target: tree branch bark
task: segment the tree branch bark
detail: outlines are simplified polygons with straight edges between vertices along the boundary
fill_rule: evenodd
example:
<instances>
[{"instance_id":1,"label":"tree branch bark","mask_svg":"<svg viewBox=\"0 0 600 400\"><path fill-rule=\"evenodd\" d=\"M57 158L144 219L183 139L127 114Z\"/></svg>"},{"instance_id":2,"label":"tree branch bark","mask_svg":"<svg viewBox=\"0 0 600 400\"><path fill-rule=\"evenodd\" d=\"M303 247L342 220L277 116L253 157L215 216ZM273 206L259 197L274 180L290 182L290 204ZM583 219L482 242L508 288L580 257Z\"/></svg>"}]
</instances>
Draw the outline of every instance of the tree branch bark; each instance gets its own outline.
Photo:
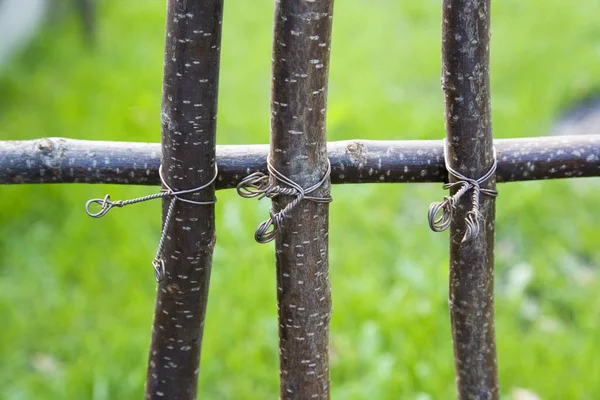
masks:
<instances>
[{"instance_id":1,"label":"tree branch bark","mask_svg":"<svg viewBox=\"0 0 600 400\"><path fill-rule=\"evenodd\" d=\"M450 269L449 300L455 362L457 392L459 399L499 399L494 322L494 231L495 197L475 194L480 200L479 207L481 230L471 241L463 241L466 229L466 219L473 206L470 191L458 202L450 228ZM445 100L446 131L448 142L448 160L452 168L467 177L477 179L485 175L494 162L490 97L489 70L490 0L443 0L442 51L442 84ZM491 190L495 189L495 177L493 176L480 186ZM455 176L450 175L450 182L459 181ZM452 194L456 193L458 189L453 187Z\"/></svg>"},{"instance_id":2,"label":"tree branch bark","mask_svg":"<svg viewBox=\"0 0 600 400\"><path fill-rule=\"evenodd\" d=\"M313 1L277 0L275 7L275 16L273 50L273 76L271 100L271 146L270 157L276 169L303 188L308 188L321 180L327 171L326 110L333 0ZM331 295L328 267L328 204L303 200L290 212L276 238L277 291L279 323L280 375L280 399L329 399L329 323L331 315ZM274 210L280 211L292 200L288 195L273 198ZM328 178L323 185L310 195L317 197L329 197L330 183Z\"/></svg>"},{"instance_id":3,"label":"tree branch bark","mask_svg":"<svg viewBox=\"0 0 600 400\"><path fill-rule=\"evenodd\" d=\"M192 189L203 185L213 178L215 170L217 100L223 0L194 1L168 0L167 13L163 93L161 118L162 124L162 165L165 181L176 190ZM164 248L165 275L158 286L146 387L146 399L195 399L196 395L203 330L215 238L214 205L198 205L176 200L173 217L168 227ZM186 199L204 202L214 200L214 184L206 189L185 195ZM163 202L163 224L172 199L166 198Z\"/></svg>"},{"instance_id":4,"label":"tree branch bark","mask_svg":"<svg viewBox=\"0 0 600 400\"><path fill-rule=\"evenodd\" d=\"M158 173L161 155L160 144L146 143L92 141L59 138L46 138L37 140L15 141L0 141L0 184L82 183L101 184L160 185ZM332 167L331 181L335 184L370 183L447 182L447 174L443 159L443 143L439 140L381 141L352 140L328 143L328 154ZM577 136L543 137L512 139L498 139L494 141L498 155L497 182L506 182L564 178L600 176L600 135L581 135ZM219 145L216 150L219 174L215 189L233 189L246 174L258 171L267 174L266 159L269 149L269 145Z\"/></svg>"}]
</instances>

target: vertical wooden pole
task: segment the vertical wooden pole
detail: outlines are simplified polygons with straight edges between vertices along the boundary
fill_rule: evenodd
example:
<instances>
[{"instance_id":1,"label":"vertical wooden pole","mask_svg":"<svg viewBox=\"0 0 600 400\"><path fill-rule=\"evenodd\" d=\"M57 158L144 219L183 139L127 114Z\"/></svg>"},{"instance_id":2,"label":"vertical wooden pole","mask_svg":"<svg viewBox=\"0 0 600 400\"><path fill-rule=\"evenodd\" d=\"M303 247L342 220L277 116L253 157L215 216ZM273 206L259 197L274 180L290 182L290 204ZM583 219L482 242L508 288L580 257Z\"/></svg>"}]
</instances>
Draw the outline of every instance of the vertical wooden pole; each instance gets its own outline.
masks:
<instances>
[{"instance_id":1,"label":"vertical wooden pole","mask_svg":"<svg viewBox=\"0 0 600 400\"><path fill-rule=\"evenodd\" d=\"M450 269L449 300L454 348L457 389L459 399L499 399L494 328L493 268L494 264L494 228L495 202L493 197L481 195L480 211L482 216L480 220L481 229L478 236L467 242L462 242L465 231L465 218L471 207L471 193L461 197L450 227ZM477 179L483 176L493 164L493 149L490 98L489 71L490 0L443 0L443 50L442 83L445 99L445 113L449 164L453 169L470 178ZM481 186L487 189L495 189L495 176ZM450 175L450 182L456 182L455 178Z\"/></svg>"},{"instance_id":2,"label":"vertical wooden pole","mask_svg":"<svg viewBox=\"0 0 600 400\"><path fill-rule=\"evenodd\" d=\"M182 0L168 0L164 65L164 79L161 117L162 123L162 165L165 181L175 190L193 189L209 182L215 174L216 124L222 10L223 0L192 1ZM163 256L165 263L165 276L158 286L146 387L146 399L196 399L200 354L213 251L215 243L214 206L192 204L177 200L165 241ZM206 189L182 197L196 201L210 201L214 199L214 184ZM171 200L167 198L163 202L163 222Z\"/></svg>"},{"instance_id":3,"label":"vertical wooden pole","mask_svg":"<svg viewBox=\"0 0 600 400\"><path fill-rule=\"evenodd\" d=\"M333 5L333 0L310 1L298 0L277 0L275 8L275 21L274 25L271 136L271 159L275 168L305 189L321 180L327 171L326 124L326 106ZM290 213L276 237L276 250L280 361L280 399L329 399L329 324L331 313L331 298L328 271L328 205L304 200ZM329 180L310 196L328 197L330 192L330 181ZM274 209L281 210L291 199L287 195L274 198Z\"/></svg>"}]
</instances>

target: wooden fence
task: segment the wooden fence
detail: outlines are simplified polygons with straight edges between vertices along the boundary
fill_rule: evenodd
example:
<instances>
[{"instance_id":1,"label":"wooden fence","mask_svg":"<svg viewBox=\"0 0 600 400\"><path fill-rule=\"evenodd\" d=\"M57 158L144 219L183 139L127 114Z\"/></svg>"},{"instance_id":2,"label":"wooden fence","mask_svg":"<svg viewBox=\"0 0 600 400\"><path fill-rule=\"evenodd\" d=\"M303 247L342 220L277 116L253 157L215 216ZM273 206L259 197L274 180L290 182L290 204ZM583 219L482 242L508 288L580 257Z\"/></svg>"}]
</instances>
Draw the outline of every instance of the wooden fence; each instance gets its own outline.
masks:
<instances>
[{"instance_id":1,"label":"wooden fence","mask_svg":"<svg viewBox=\"0 0 600 400\"><path fill-rule=\"evenodd\" d=\"M450 306L458 399L499 399L494 330L494 223L496 182L600 176L600 136L580 136L492 140L489 74L490 0L443 0L442 85L445 100L446 140L431 141L366 141L326 142L326 110L333 0L276 0L274 24L270 145L216 146L216 126L221 27L223 1L215 0L200 2L168 0L162 108L162 144L87 141L57 138L0 142L0 183L112 183L163 186L159 194L125 202L111 200L109 196L89 203L90 213L100 217L113 208L157 198L163 198L163 232L154 265L158 283L145 398L193 399L196 395L202 338L215 237L214 190L236 188L243 197L271 198L274 206L255 234L259 243L275 239L280 358L280 398L285 399L329 399L329 322L331 314L331 294L328 275L328 213L331 183L444 182L451 193L430 208L429 223L436 232L450 228Z\"/></svg>"}]
</instances>

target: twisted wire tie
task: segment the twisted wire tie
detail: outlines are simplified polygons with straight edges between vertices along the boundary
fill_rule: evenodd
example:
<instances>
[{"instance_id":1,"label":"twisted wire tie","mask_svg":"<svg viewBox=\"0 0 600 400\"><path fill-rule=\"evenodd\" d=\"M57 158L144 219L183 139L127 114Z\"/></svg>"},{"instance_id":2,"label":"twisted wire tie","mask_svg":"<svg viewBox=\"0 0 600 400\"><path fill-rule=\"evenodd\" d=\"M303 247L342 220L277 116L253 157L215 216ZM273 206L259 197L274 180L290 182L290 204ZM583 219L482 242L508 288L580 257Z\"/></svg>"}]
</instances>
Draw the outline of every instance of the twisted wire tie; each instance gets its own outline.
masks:
<instances>
[{"instance_id":1,"label":"twisted wire tie","mask_svg":"<svg viewBox=\"0 0 600 400\"><path fill-rule=\"evenodd\" d=\"M255 240L259 243L267 243L273 240L283 224L284 220L293 209L303 200L308 200L317 203L328 203L332 201L332 197L317 197L308 195L322 186L327 180L331 173L331 165L328 158L328 163L327 170L320 181L306 189L304 189L298 184L281 173L273 166L269 157L267 157L268 176L261 172L256 172L249 175L240 182L236 188L238 195L244 198L252 198L256 197L260 200L266 197L272 199L280 195L291 196L295 197L282 209L276 213L270 208L269 213L270 217L259 225L255 232ZM280 183L287 185L288 187L282 187Z\"/></svg>"},{"instance_id":2,"label":"twisted wire tie","mask_svg":"<svg viewBox=\"0 0 600 400\"><path fill-rule=\"evenodd\" d=\"M450 166L447 153L447 142L444 138L444 160L447 171L459 181L443 185L443 189L450 189L454 187L458 187L457 192L451 196L445 196L443 202L435 202L431 203L428 213L428 220L430 228L436 232L441 232L447 229L450 225L453 217L454 211L461 197L470 190L472 190L471 197L472 208L467 213L465 219L466 229L461 243L466 243L478 236L480 229L479 220L483 218L480 210L480 193L492 197L496 197L499 193L495 190L482 188L479 186L489 179L495 173L497 166L496 149L493 147L493 163L487 173L477 180L469 178L461 174Z\"/></svg>"},{"instance_id":3,"label":"twisted wire tie","mask_svg":"<svg viewBox=\"0 0 600 400\"><path fill-rule=\"evenodd\" d=\"M211 180L205 184L196 188L183 190L175 190L168 185L163 175L161 163L159 170L159 174L160 180L164 188L158 193L128 200L121 200L111 201L109 193L102 199L92 199L86 202L85 207L85 211L90 217L99 218L105 215L112 209L116 207L118 208L159 198L167 197L171 197L165 218L160 238L156 255L152 263L155 275L156 281L159 282L165 277L165 265L162 256L166 235L171 222L175 204L178 200L187 203L199 205L208 205L216 203L216 199L209 201L199 201L187 199L180 197L182 195L199 192L205 189L214 183L218 175L218 169L215 162L215 173ZM90 210L91 204L97 204L101 207L99 211L94 213Z\"/></svg>"}]
</instances>

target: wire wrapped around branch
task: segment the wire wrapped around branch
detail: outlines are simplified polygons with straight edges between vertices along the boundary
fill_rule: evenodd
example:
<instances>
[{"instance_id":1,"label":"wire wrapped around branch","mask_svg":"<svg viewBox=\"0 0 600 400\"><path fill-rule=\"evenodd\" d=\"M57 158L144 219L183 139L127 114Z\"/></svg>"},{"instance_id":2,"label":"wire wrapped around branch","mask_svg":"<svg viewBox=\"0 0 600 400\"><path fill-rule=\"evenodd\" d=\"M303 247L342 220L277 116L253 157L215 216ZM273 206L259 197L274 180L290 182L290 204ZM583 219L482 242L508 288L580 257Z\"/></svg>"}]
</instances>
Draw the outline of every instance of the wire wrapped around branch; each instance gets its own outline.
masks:
<instances>
[{"instance_id":1,"label":"wire wrapped around branch","mask_svg":"<svg viewBox=\"0 0 600 400\"><path fill-rule=\"evenodd\" d=\"M167 183L163 176L162 169L162 164L159 168L159 176L164 188L158 193L128 200L121 200L111 201L109 193L102 199L92 199L86 202L85 207L85 211L90 217L99 218L107 214L111 209L116 207L120 208L129 205L165 197L171 198L163 226L156 255L152 263L154 270L156 281L160 282L165 274L165 267L162 255L166 234L171 222L176 202L179 201L197 205L208 205L216 203L216 198L209 201L199 201L187 199L179 196L199 192L207 188L214 183L218 175L218 171L217 164L215 164L215 173L209 182L199 187L185 190L176 190L172 188ZM90 211L93 204L97 204L101 207L99 211L95 212Z\"/></svg>"},{"instance_id":2,"label":"wire wrapped around branch","mask_svg":"<svg viewBox=\"0 0 600 400\"><path fill-rule=\"evenodd\" d=\"M236 188L238 195L244 198L252 198L256 197L260 200L266 197L272 199L281 195L294 197L284 208L276 213L272 207L269 211L270 217L259 225L255 232L255 240L260 243L266 243L272 241L283 224L284 220L293 209L303 200L308 200L317 203L328 203L332 201L332 197L317 197L308 195L322 186L327 180L331 173L331 165L328 159L328 168L322 179L311 187L304 189L294 181L288 178L274 168L268 156L267 160L268 176L259 171L249 175L240 182ZM281 186L280 182L286 185L286 187Z\"/></svg>"},{"instance_id":3,"label":"wire wrapped around branch","mask_svg":"<svg viewBox=\"0 0 600 400\"><path fill-rule=\"evenodd\" d=\"M499 195L496 190L481 188L481 184L488 180L495 173L497 165L496 151L495 147L493 156L494 160L492 165L486 174L480 178L476 180L468 178L452 168L449 164L447 156L446 143L444 143L444 156L446 167L449 173L459 181L448 183L442 187L447 190L457 186L459 188L453 196L445 196L442 202L432 202L428 211L428 220L430 228L436 232L441 232L445 230L450 226L453 217L454 211L461 197L471 189L471 198L472 208L467 213L465 220L466 227L462 242L463 243L467 242L478 236L480 229L479 221L482 217L480 211L480 195L482 194L493 197Z\"/></svg>"}]
</instances>

